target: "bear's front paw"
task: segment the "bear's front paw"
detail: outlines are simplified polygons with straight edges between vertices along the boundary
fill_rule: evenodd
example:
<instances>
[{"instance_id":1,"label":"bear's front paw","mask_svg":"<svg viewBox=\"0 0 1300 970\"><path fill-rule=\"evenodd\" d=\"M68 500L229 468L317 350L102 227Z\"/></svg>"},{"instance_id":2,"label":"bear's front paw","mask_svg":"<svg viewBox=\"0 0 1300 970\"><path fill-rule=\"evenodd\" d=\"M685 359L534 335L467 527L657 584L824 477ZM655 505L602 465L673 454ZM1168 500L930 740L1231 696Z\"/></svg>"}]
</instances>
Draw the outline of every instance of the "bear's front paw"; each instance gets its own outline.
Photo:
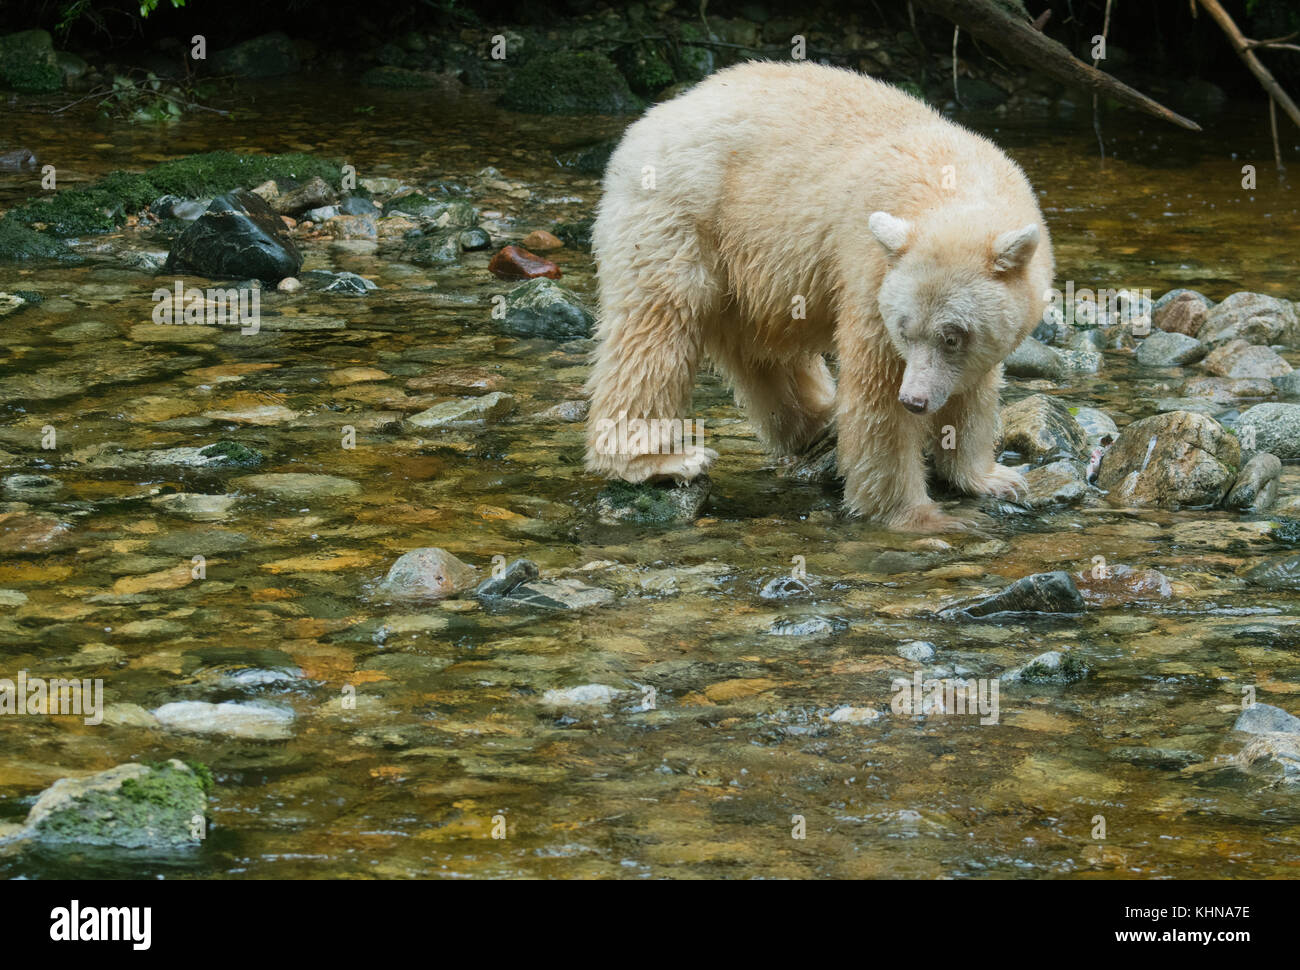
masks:
<instances>
[{"instance_id":1,"label":"bear's front paw","mask_svg":"<svg viewBox=\"0 0 1300 970\"><path fill-rule=\"evenodd\" d=\"M718 457L718 453L712 449L700 446L685 446L680 454L651 454L641 455L629 461L626 473L620 476L631 482L671 480L680 483L688 482L705 473Z\"/></svg>"},{"instance_id":2,"label":"bear's front paw","mask_svg":"<svg viewBox=\"0 0 1300 970\"><path fill-rule=\"evenodd\" d=\"M924 505L916 506L893 514L884 519L884 524L893 530L915 533L937 533L967 531L970 526L962 519L946 514L935 502Z\"/></svg>"},{"instance_id":3,"label":"bear's front paw","mask_svg":"<svg viewBox=\"0 0 1300 970\"><path fill-rule=\"evenodd\" d=\"M1028 486L1024 478L1019 472L994 462L983 475L972 478L965 490L973 495L986 496L1013 501L1029 494Z\"/></svg>"}]
</instances>

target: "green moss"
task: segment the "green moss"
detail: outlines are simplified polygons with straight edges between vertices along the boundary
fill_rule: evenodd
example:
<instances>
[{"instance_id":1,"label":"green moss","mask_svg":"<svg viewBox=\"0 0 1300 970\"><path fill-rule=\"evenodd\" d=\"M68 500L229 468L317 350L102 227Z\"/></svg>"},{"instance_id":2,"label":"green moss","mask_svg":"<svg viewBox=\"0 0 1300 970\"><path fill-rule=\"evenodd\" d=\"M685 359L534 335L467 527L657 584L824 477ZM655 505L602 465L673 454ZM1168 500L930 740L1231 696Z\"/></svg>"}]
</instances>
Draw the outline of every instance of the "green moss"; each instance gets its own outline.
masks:
<instances>
[{"instance_id":1,"label":"green moss","mask_svg":"<svg viewBox=\"0 0 1300 970\"><path fill-rule=\"evenodd\" d=\"M0 37L0 83L19 91L38 93L57 91L63 88L63 73L56 60L49 34L40 30L29 30Z\"/></svg>"},{"instance_id":2,"label":"green moss","mask_svg":"<svg viewBox=\"0 0 1300 970\"><path fill-rule=\"evenodd\" d=\"M206 766L182 766L169 762L150 766L148 773L138 778L126 778L116 790L85 792L45 816L35 827L40 839L94 845L138 846L192 844L190 832L194 817L204 815L213 780Z\"/></svg>"},{"instance_id":3,"label":"green moss","mask_svg":"<svg viewBox=\"0 0 1300 970\"><path fill-rule=\"evenodd\" d=\"M341 182L340 164L301 153L278 155L239 155L228 152L210 152L162 163L143 173L114 172L89 187L65 190L33 201L10 212L4 220L22 228L40 224L56 236L69 236L110 231L120 226L128 215L134 214L162 195L171 194L189 198L218 195L239 188L248 188L272 179L285 182L307 180L317 175L337 189ZM16 233L11 228L0 232L0 258L67 258L46 245L43 250L28 234ZM34 249L39 251L24 257L22 253Z\"/></svg>"},{"instance_id":4,"label":"green moss","mask_svg":"<svg viewBox=\"0 0 1300 970\"><path fill-rule=\"evenodd\" d=\"M649 41L643 41L623 48L616 56L616 63L622 71L632 91L643 96L650 96L670 85L676 80L673 69L660 45Z\"/></svg>"},{"instance_id":5,"label":"green moss","mask_svg":"<svg viewBox=\"0 0 1300 970\"><path fill-rule=\"evenodd\" d=\"M262 454L237 442L221 440L200 450L199 455L205 458L221 457L221 467L254 467L262 464L265 460Z\"/></svg>"},{"instance_id":6,"label":"green moss","mask_svg":"<svg viewBox=\"0 0 1300 970\"><path fill-rule=\"evenodd\" d=\"M643 105L628 87L627 82L616 66L604 55L588 52L558 52L535 55L515 72L501 101L503 106L517 111L547 114L621 114L639 111Z\"/></svg>"},{"instance_id":7,"label":"green moss","mask_svg":"<svg viewBox=\"0 0 1300 970\"><path fill-rule=\"evenodd\" d=\"M583 220L558 224L555 228L555 235L570 247L591 251L591 235L594 219L588 218Z\"/></svg>"},{"instance_id":8,"label":"green moss","mask_svg":"<svg viewBox=\"0 0 1300 970\"><path fill-rule=\"evenodd\" d=\"M1290 545L1300 544L1300 520L1289 518L1281 518L1271 523L1271 537L1276 541Z\"/></svg>"},{"instance_id":9,"label":"green moss","mask_svg":"<svg viewBox=\"0 0 1300 970\"><path fill-rule=\"evenodd\" d=\"M48 259L69 262L79 262L81 257L75 253L59 240L45 234L31 230L9 214L0 220L0 260Z\"/></svg>"},{"instance_id":10,"label":"green moss","mask_svg":"<svg viewBox=\"0 0 1300 970\"><path fill-rule=\"evenodd\" d=\"M1032 663L1024 667L1020 674L1020 681L1027 683L1049 683L1070 684L1084 679L1088 673L1086 665L1072 651L1062 653L1059 665L1053 668L1041 663Z\"/></svg>"}]
</instances>

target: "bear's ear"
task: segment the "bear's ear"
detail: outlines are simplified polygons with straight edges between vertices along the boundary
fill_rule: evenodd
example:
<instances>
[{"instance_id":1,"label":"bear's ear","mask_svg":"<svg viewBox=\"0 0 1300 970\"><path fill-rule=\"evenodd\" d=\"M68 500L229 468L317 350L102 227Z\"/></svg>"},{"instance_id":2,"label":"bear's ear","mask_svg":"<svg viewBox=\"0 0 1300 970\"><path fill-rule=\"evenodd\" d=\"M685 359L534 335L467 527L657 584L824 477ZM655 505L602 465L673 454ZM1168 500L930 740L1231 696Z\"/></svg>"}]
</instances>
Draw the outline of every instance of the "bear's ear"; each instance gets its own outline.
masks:
<instances>
[{"instance_id":1,"label":"bear's ear","mask_svg":"<svg viewBox=\"0 0 1300 970\"><path fill-rule=\"evenodd\" d=\"M1001 234L995 241L993 247L995 272L1003 273L1021 267L1026 264L1033 254L1038 244L1039 234L1037 225L1032 223L1024 227Z\"/></svg>"},{"instance_id":2,"label":"bear's ear","mask_svg":"<svg viewBox=\"0 0 1300 970\"><path fill-rule=\"evenodd\" d=\"M911 228L910 223L905 220L897 218L883 211L878 211L871 214L869 218L869 228L872 234L891 256L898 254L905 247Z\"/></svg>"}]
</instances>

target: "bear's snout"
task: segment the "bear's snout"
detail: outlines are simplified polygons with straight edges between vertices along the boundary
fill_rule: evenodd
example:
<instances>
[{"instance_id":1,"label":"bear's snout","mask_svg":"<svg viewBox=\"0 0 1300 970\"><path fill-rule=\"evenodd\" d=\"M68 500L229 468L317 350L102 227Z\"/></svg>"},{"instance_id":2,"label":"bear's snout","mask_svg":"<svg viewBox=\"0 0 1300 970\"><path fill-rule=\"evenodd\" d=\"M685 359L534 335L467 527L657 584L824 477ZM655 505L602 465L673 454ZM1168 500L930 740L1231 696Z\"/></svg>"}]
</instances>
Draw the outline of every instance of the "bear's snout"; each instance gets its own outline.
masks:
<instances>
[{"instance_id":1,"label":"bear's snout","mask_svg":"<svg viewBox=\"0 0 1300 970\"><path fill-rule=\"evenodd\" d=\"M929 405L928 398L904 391L900 391L899 400L908 411L919 414L925 413Z\"/></svg>"}]
</instances>

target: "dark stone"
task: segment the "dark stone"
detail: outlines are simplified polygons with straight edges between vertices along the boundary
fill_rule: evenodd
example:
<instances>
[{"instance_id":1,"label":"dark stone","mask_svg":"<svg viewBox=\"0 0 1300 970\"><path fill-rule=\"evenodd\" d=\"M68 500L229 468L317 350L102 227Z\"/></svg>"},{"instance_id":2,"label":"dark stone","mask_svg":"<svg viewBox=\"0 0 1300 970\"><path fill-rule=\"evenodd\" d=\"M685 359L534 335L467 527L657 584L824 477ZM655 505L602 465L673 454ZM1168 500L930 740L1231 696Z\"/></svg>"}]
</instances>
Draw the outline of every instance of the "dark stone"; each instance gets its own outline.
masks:
<instances>
[{"instance_id":1,"label":"dark stone","mask_svg":"<svg viewBox=\"0 0 1300 970\"><path fill-rule=\"evenodd\" d=\"M165 272L189 271L213 278L254 278L273 282L298 273L302 264L302 257L292 240L285 234L284 225L279 216L263 199L249 191L238 190L214 199L207 212L186 229L176 241L164 268Z\"/></svg>"},{"instance_id":2,"label":"dark stone","mask_svg":"<svg viewBox=\"0 0 1300 970\"><path fill-rule=\"evenodd\" d=\"M540 573L537 565L528 559L520 558L508 564L500 576L493 575L484 580L474 591L477 597L498 597L508 595L519 586L538 578Z\"/></svg>"},{"instance_id":3,"label":"dark stone","mask_svg":"<svg viewBox=\"0 0 1300 970\"><path fill-rule=\"evenodd\" d=\"M1085 612L1085 602L1070 575L1062 570L1024 577L990 597L954 611L950 611L973 617L983 617L1006 613L1064 613L1075 614Z\"/></svg>"}]
</instances>

